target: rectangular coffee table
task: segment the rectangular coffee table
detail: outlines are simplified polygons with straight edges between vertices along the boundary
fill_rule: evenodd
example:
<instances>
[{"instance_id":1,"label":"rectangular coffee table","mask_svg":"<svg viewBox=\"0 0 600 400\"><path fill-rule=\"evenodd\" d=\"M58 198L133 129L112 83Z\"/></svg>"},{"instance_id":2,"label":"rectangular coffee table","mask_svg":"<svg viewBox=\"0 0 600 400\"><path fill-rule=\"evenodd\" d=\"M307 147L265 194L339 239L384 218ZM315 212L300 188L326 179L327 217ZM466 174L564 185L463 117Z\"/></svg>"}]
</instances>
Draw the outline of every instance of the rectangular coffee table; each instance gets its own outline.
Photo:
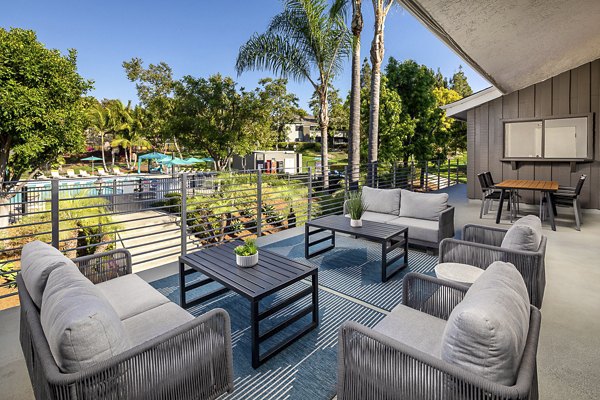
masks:
<instances>
[{"instance_id":1,"label":"rectangular coffee table","mask_svg":"<svg viewBox=\"0 0 600 400\"><path fill-rule=\"evenodd\" d=\"M275 253L263 249L259 249L259 264L250 268L241 268L236 265L234 248L242 242L237 241L205 249L179 257L180 303L183 308L191 307L231 290L250 300L252 356L252 367L256 368L318 325L318 268L293 261ZM268 308L259 309L259 302L266 297L309 276L312 278L310 286ZM311 303L264 332L260 333L260 322L307 296L311 296ZM260 344L312 312L312 320L298 331L292 333L263 353L260 353ZM224 287L193 299L186 299L187 292L212 282L218 282ZM208 277L191 283L186 283L185 277L195 273L200 273Z\"/></svg>"},{"instance_id":2,"label":"rectangular coffee table","mask_svg":"<svg viewBox=\"0 0 600 400\"><path fill-rule=\"evenodd\" d=\"M363 226L359 228L354 228L350 226L350 219L342 215L331 215L306 222L305 228L305 258L310 258L321 254L335 248L335 233L340 232L364 238L368 240L377 242L381 244L381 279L383 283L395 274L408 266L408 227L363 220ZM327 247L311 253L310 252L311 247L331 239L331 245ZM404 258L404 263L388 274L388 268L401 258ZM311 241L311 236L330 230L331 234ZM390 252L402 246L402 252L390 259L387 258Z\"/></svg>"}]
</instances>

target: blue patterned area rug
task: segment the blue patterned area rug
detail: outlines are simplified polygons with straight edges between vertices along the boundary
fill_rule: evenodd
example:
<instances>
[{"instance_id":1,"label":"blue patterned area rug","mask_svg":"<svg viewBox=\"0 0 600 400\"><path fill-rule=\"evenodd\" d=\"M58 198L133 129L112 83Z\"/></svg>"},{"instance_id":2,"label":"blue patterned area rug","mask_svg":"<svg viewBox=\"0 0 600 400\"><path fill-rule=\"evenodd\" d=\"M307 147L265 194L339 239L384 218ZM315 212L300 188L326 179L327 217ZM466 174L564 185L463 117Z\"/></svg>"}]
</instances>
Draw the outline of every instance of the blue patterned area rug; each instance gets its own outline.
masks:
<instances>
[{"instance_id":1,"label":"blue patterned area rug","mask_svg":"<svg viewBox=\"0 0 600 400\"><path fill-rule=\"evenodd\" d=\"M295 260L319 266L319 284L336 291L389 311L402 301L402 279L409 272L416 272L434 275L434 268L438 261L437 257L409 248L408 267L396 274L385 283L381 283L381 246L376 243L343 235L336 234L336 248L308 260L304 259L304 235L302 234L261 247ZM320 248L326 247L331 243L327 241L311 248L311 252L316 251ZM396 253L392 252L389 257L393 257ZM402 259L396 263L403 263Z\"/></svg>"},{"instance_id":2,"label":"blue patterned area rug","mask_svg":"<svg viewBox=\"0 0 600 400\"><path fill-rule=\"evenodd\" d=\"M222 398L227 399L281 399L316 400L333 398L336 392L337 374L337 343L339 325L351 319L371 328L385 316L381 313L326 291L319 290L319 323L318 327L299 339L283 351L272 358L256 370L251 367L250 306L249 301L233 292L229 292L200 305L188 309L193 315L198 316L214 308L220 307L225 309L231 317L235 383L235 389L233 393ZM177 304L179 300L179 291L178 276L174 275L151 283L150 284ZM281 317L294 312L308 305L308 298L305 303L299 302L271 316L265 324L261 323L261 331L268 329L270 324L276 324ZM300 282L263 300L260 305L268 305L305 288L307 283ZM194 296L205 290L212 290L218 284L212 284L198 289L190 295ZM298 327L293 325L279 334L287 335ZM309 314L295 324L305 324L311 319ZM276 340L282 338L277 335L270 340ZM189 275L190 280L198 278ZM266 342L267 349L271 344Z\"/></svg>"}]
</instances>

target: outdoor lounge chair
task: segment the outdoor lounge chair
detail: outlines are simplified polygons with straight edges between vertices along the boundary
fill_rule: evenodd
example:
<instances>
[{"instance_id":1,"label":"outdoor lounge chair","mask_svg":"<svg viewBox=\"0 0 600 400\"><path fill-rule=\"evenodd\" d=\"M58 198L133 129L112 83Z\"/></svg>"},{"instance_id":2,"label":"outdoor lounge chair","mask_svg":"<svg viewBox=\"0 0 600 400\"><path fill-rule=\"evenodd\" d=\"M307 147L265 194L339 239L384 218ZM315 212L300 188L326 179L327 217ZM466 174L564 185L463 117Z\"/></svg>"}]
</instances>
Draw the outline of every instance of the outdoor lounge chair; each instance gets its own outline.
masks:
<instances>
[{"instance_id":1,"label":"outdoor lounge chair","mask_svg":"<svg viewBox=\"0 0 600 400\"><path fill-rule=\"evenodd\" d=\"M56 179L60 179L64 178L63 175L62 177L58 171L58 170L50 170L51 178Z\"/></svg>"},{"instance_id":2,"label":"outdoor lounge chair","mask_svg":"<svg viewBox=\"0 0 600 400\"><path fill-rule=\"evenodd\" d=\"M56 249L38 241L24 245L22 257L22 271L17 277L21 308L20 341L36 399L214 399L233 389L232 347L229 315L223 309L215 309L195 318L165 297L136 275L131 273L131 254L122 249L69 260Z\"/></svg>"},{"instance_id":3,"label":"outdoor lounge chair","mask_svg":"<svg viewBox=\"0 0 600 400\"><path fill-rule=\"evenodd\" d=\"M113 174L118 175L125 175L120 169L120 168L116 166L114 167L113 168Z\"/></svg>"},{"instance_id":4,"label":"outdoor lounge chair","mask_svg":"<svg viewBox=\"0 0 600 400\"><path fill-rule=\"evenodd\" d=\"M98 170L98 175L101 176L109 176L109 174L103 169L105 168L100 167L96 169Z\"/></svg>"},{"instance_id":5,"label":"outdoor lounge chair","mask_svg":"<svg viewBox=\"0 0 600 400\"><path fill-rule=\"evenodd\" d=\"M79 172L79 176L82 177L89 177L92 175L89 175L87 171L80 169Z\"/></svg>"},{"instance_id":6,"label":"outdoor lounge chair","mask_svg":"<svg viewBox=\"0 0 600 400\"><path fill-rule=\"evenodd\" d=\"M545 289L545 258L547 239L541 232L541 222L537 216L529 215L515 222L511 229L468 224L463 227L462 240L452 239L445 239L441 242L439 252L439 263L455 263L457 268L461 268L461 265L474 266L484 270L495 261L503 261L512 263L522 275L526 285L532 305L541 308Z\"/></svg>"},{"instance_id":7,"label":"outdoor lounge chair","mask_svg":"<svg viewBox=\"0 0 600 400\"><path fill-rule=\"evenodd\" d=\"M541 318L541 312L529 303L521 277L510 263L496 262L471 287L415 273L408 273L403 281L403 302L372 329L363 326L355 322L345 322L339 332L337 399L342 400L385 399L438 400L448 399L481 400L495 399L512 400L538 399L538 388L536 360Z\"/></svg>"},{"instance_id":8,"label":"outdoor lounge chair","mask_svg":"<svg viewBox=\"0 0 600 400\"><path fill-rule=\"evenodd\" d=\"M72 169L67 169L66 173L68 178L75 178L78 176L74 173L76 172Z\"/></svg>"}]
</instances>

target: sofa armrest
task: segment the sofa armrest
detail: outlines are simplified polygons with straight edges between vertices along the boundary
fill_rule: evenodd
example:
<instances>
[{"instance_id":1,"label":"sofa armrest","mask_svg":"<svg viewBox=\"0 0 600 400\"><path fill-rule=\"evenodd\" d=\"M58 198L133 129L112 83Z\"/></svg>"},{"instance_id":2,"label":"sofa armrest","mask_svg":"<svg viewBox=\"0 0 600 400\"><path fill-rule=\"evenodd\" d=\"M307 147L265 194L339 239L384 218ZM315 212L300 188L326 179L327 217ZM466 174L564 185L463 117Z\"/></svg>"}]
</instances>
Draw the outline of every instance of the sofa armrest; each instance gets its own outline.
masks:
<instances>
[{"instance_id":1,"label":"sofa armrest","mask_svg":"<svg viewBox=\"0 0 600 400\"><path fill-rule=\"evenodd\" d=\"M495 246L500 246L508 229L503 228L486 226L473 224L467 224L463 227L462 236L462 240L470 242L480 243Z\"/></svg>"},{"instance_id":2,"label":"sofa armrest","mask_svg":"<svg viewBox=\"0 0 600 400\"><path fill-rule=\"evenodd\" d=\"M454 218L455 208L452 206L448 206L448 208L440 213L439 221L438 240L438 244L442 240L446 238L453 238L455 235Z\"/></svg>"},{"instance_id":3,"label":"sofa armrest","mask_svg":"<svg viewBox=\"0 0 600 400\"><path fill-rule=\"evenodd\" d=\"M536 351L539 334L540 314L537 309L532 308L529 333L515 385L506 386L493 382L473 373L415 349L355 322L346 322L340 327L338 349L338 385L337 396L339 400L379 399L396 398L427 399L450 398L472 399L499 398L509 400L537 399Z\"/></svg>"},{"instance_id":4,"label":"sofa armrest","mask_svg":"<svg viewBox=\"0 0 600 400\"><path fill-rule=\"evenodd\" d=\"M545 269L544 260L547 238L544 236L537 252L513 250L481 243L477 243L453 239L444 239L440 245L439 258L439 263L448 262L461 263L470 265L486 270L494 261L500 261L512 263L521 274L527 287L531 304L539 308L541 308L545 286Z\"/></svg>"},{"instance_id":5,"label":"sofa armrest","mask_svg":"<svg viewBox=\"0 0 600 400\"><path fill-rule=\"evenodd\" d=\"M53 361L45 360L45 365L49 392L53 394L52 398L87 398L86 393L94 398L139 398L170 399L175 395L179 399L213 399L224 393L233 391L233 368L230 317L224 309L214 309L166 333L84 370L74 374L64 374L60 372Z\"/></svg>"},{"instance_id":6,"label":"sofa armrest","mask_svg":"<svg viewBox=\"0 0 600 400\"><path fill-rule=\"evenodd\" d=\"M453 282L440 279L426 275L415 273L408 273L403 280L403 297L402 304L414 309L442 319L447 320L450 314L456 305L462 301L468 289L468 286Z\"/></svg>"},{"instance_id":7,"label":"sofa armrest","mask_svg":"<svg viewBox=\"0 0 600 400\"><path fill-rule=\"evenodd\" d=\"M126 249L119 249L77 258L72 260L80 270L82 274L95 284L103 282L125 275L132 273L132 263L131 254Z\"/></svg>"}]
</instances>

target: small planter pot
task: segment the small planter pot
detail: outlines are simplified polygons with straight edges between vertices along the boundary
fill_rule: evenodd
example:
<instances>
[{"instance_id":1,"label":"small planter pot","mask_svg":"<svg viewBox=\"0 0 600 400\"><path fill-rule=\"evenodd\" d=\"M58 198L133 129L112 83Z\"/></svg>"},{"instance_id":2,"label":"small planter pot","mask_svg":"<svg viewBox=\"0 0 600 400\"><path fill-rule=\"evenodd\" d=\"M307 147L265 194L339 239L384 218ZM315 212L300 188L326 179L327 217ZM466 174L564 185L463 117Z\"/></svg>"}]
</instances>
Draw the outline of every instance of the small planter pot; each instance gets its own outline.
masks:
<instances>
[{"instance_id":1,"label":"small planter pot","mask_svg":"<svg viewBox=\"0 0 600 400\"><path fill-rule=\"evenodd\" d=\"M247 268L255 266L258 262L259 258L258 252L254 254L249 256L241 256L236 254L236 263L239 267L243 268Z\"/></svg>"},{"instance_id":2,"label":"small planter pot","mask_svg":"<svg viewBox=\"0 0 600 400\"><path fill-rule=\"evenodd\" d=\"M356 219L351 219L350 222L351 227L356 228L362 227L362 219L354 220Z\"/></svg>"}]
</instances>

